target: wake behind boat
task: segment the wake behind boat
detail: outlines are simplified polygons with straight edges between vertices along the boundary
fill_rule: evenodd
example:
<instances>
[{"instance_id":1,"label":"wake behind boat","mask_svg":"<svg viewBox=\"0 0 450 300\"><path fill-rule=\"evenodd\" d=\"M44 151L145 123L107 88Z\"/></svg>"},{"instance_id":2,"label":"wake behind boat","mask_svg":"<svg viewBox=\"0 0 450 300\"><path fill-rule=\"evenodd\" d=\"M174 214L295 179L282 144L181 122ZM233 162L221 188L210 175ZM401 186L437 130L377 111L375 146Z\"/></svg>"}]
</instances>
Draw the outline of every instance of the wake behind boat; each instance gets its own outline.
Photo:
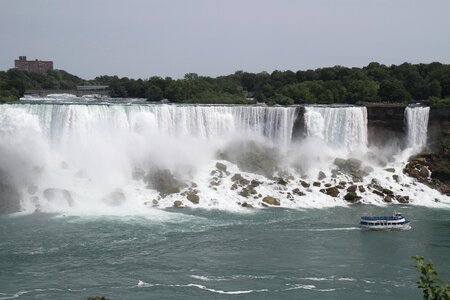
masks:
<instances>
[{"instance_id":1,"label":"wake behind boat","mask_svg":"<svg viewBox=\"0 0 450 300\"><path fill-rule=\"evenodd\" d=\"M361 216L360 226L363 228L373 230L406 230L411 228L410 221L403 217L401 213L395 213L391 216Z\"/></svg>"}]
</instances>

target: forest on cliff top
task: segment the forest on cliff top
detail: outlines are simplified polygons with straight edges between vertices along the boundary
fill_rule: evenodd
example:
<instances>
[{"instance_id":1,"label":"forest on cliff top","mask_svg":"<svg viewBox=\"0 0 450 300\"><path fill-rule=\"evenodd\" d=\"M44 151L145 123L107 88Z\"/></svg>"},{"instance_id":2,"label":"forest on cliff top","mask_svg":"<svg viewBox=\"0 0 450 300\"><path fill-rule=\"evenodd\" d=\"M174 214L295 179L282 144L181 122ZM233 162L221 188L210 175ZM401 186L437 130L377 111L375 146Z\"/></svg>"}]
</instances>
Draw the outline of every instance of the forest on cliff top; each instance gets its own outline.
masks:
<instances>
[{"instance_id":1,"label":"forest on cliff top","mask_svg":"<svg viewBox=\"0 0 450 300\"><path fill-rule=\"evenodd\" d=\"M15 69L0 72L0 100L4 102L18 100L27 89L49 89L62 90L75 89L77 85L109 85L111 97L120 98L144 98L150 101L159 101L163 99L178 103L249 104L257 102L263 102L269 105L279 104L284 105L318 103L328 104L339 103L355 104L361 102L405 102L429 100L433 103L444 104L450 103L450 65L436 62L425 64L414 64L406 63L388 66L373 62L362 68L338 66L298 71L279 71L254 73L238 71L230 75L214 77L202 76L195 73L188 73L182 79L154 76L144 79L134 79L123 77L103 75L91 80L85 80L62 70L50 71L46 74L29 73Z\"/></svg>"}]
</instances>

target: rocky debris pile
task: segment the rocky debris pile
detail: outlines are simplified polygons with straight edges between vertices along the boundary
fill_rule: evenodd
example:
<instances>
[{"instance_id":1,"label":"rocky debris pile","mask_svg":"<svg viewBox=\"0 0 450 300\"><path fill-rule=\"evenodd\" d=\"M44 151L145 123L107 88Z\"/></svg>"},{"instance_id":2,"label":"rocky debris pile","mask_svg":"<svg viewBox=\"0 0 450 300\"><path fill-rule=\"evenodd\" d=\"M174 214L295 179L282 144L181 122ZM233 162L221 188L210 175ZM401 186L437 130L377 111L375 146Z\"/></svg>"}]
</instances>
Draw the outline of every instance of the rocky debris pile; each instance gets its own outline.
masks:
<instances>
[{"instance_id":1,"label":"rocky debris pile","mask_svg":"<svg viewBox=\"0 0 450 300\"><path fill-rule=\"evenodd\" d=\"M210 174L212 176L211 180L209 184L209 187L215 190L217 190L217 186L218 186L222 183L221 179L231 174L228 170L227 172L227 167L225 164L218 162L215 164L216 169L212 170Z\"/></svg>"},{"instance_id":2,"label":"rocky debris pile","mask_svg":"<svg viewBox=\"0 0 450 300\"><path fill-rule=\"evenodd\" d=\"M443 153L439 154L429 153L423 153L418 156L411 158L402 171L420 182L430 187L438 190L442 193L450 196L450 155Z\"/></svg>"},{"instance_id":3,"label":"rocky debris pile","mask_svg":"<svg viewBox=\"0 0 450 300\"><path fill-rule=\"evenodd\" d=\"M353 158L345 159L339 158L334 159L334 165L336 165L337 169L332 170L332 177L336 177L337 174L342 173L351 176L354 182L362 182L362 180L365 176L370 175L368 174L374 170L370 167L366 166L367 167L362 168L362 163L360 160Z\"/></svg>"},{"instance_id":4,"label":"rocky debris pile","mask_svg":"<svg viewBox=\"0 0 450 300\"><path fill-rule=\"evenodd\" d=\"M263 205L267 206L268 205L274 206L278 206L280 205L280 201L279 200L275 198L270 196L267 196L262 199Z\"/></svg>"},{"instance_id":5,"label":"rocky debris pile","mask_svg":"<svg viewBox=\"0 0 450 300\"><path fill-rule=\"evenodd\" d=\"M281 157L278 149L274 147L270 147L262 143L258 143L254 141L244 141L242 142L233 144L225 149L219 156L220 159L224 159L236 164L240 170L247 172L255 173L266 177L271 178L278 169L278 163Z\"/></svg>"},{"instance_id":6,"label":"rocky debris pile","mask_svg":"<svg viewBox=\"0 0 450 300\"><path fill-rule=\"evenodd\" d=\"M263 196L257 192L256 187L258 187L261 183L261 182L255 179L251 180L251 181L243 177L240 173L237 173L232 176L231 180L233 183L231 187L231 190L239 190L238 194L243 197L246 198L252 197L255 199L261 198Z\"/></svg>"},{"instance_id":7,"label":"rocky debris pile","mask_svg":"<svg viewBox=\"0 0 450 300\"><path fill-rule=\"evenodd\" d=\"M373 179L372 179L371 183L368 186L369 190L370 190L375 194L381 197L382 197L383 201L387 203L391 203L393 200L397 200L400 203L409 203L409 196L395 195L393 191L390 189L381 186L377 180Z\"/></svg>"},{"instance_id":8,"label":"rocky debris pile","mask_svg":"<svg viewBox=\"0 0 450 300\"><path fill-rule=\"evenodd\" d=\"M165 197L171 194L180 193L181 189L186 187L187 185L183 182L179 180L167 169L156 169L156 168L149 171L149 172L143 179L149 189L154 189L158 191L161 197Z\"/></svg>"}]
</instances>

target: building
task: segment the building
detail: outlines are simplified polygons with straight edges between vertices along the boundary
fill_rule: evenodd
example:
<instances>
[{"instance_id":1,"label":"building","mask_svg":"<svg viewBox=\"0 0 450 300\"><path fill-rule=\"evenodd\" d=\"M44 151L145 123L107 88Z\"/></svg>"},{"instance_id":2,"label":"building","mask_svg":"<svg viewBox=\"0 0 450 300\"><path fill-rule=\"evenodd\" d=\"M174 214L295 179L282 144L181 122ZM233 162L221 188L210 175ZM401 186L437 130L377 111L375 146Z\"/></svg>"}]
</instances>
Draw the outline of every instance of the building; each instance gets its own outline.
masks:
<instances>
[{"instance_id":1,"label":"building","mask_svg":"<svg viewBox=\"0 0 450 300\"><path fill-rule=\"evenodd\" d=\"M26 58L26 56L19 56L19 60L15 60L15 68L21 70L30 72L41 73L45 73L49 71L49 70L53 70L53 61L43 61L39 60L29 61Z\"/></svg>"}]
</instances>

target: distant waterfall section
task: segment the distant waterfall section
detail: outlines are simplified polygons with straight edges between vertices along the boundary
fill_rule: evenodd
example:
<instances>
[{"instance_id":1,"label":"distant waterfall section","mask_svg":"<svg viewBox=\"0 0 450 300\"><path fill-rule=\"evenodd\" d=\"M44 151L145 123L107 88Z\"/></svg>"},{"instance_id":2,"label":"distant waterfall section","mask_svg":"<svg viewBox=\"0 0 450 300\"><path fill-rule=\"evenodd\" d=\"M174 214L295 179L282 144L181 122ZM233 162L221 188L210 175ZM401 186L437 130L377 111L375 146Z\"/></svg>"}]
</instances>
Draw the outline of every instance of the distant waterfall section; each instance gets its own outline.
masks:
<instances>
[{"instance_id":1,"label":"distant waterfall section","mask_svg":"<svg viewBox=\"0 0 450 300\"><path fill-rule=\"evenodd\" d=\"M120 130L131 131L138 120L138 125L142 123L143 116L145 126L172 136L191 136L206 139L226 137L237 134L250 133L260 134L282 147L288 147L291 142L293 127L297 114L296 107L256 107L242 106L152 105L88 105L18 104L11 107L23 110L39 118L41 127L48 139L57 144L64 143L64 140L74 136L82 137L93 135L100 129Z\"/></svg>"},{"instance_id":2,"label":"distant waterfall section","mask_svg":"<svg viewBox=\"0 0 450 300\"><path fill-rule=\"evenodd\" d=\"M344 149L349 152L360 150L365 151L368 143L367 128L367 111L365 107L317 107L314 106L305 108L305 114L304 118L305 122L306 136L315 137L324 141L330 146Z\"/></svg>"},{"instance_id":3,"label":"distant waterfall section","mask_svg":"<svg viewBox=\"0 0 450 300\"><path fill-rule=\"evenodd\" d=\"M407 147L414 149L414 151L420 152L426 145L427 139L427 132L429 116L430 108L428 107L407 107L405 110L405 119L407 135Z\"/></svg>"}]
</instances>

